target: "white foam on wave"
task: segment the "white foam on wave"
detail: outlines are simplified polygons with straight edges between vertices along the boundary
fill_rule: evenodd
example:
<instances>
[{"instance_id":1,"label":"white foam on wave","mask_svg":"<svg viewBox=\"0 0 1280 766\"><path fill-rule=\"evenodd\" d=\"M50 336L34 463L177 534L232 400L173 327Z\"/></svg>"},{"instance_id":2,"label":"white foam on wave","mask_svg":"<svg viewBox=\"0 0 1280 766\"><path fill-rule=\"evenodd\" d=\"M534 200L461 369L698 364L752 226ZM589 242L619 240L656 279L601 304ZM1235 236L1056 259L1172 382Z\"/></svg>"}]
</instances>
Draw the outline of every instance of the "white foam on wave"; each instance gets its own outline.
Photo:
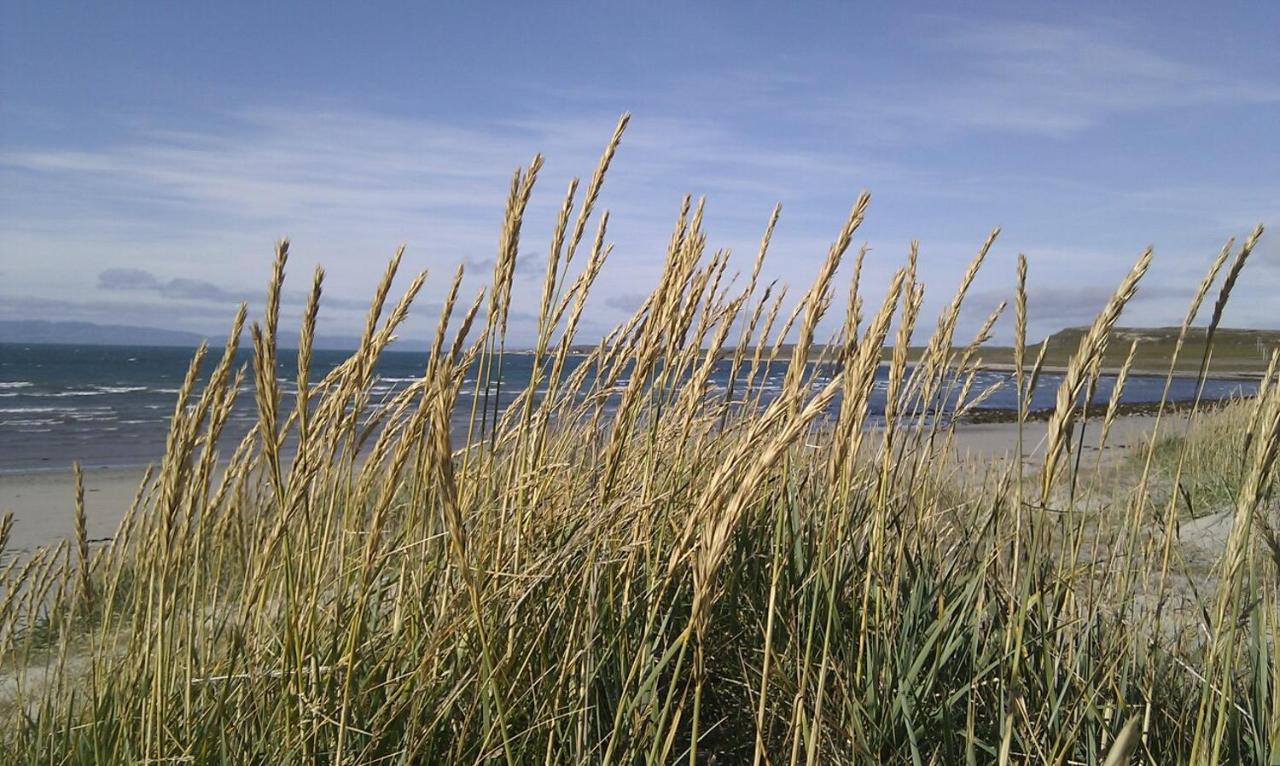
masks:
<instances>
[{"instance_id":1,"label":"white foam on wave","mask_svg":"<svg viewBox=\"0 0 1280 766\"><path fill-rule=\"evenodd\" d=\"M0 389L19 389L32 387L34 384L28 381L0 381Z\"/></svg>"},{"instance_id":2,"label":"white foam on wave","mask_svg":"<svg viewBox=\"0 0 1280 766\"><path fill-rule=\"evenodd\" d=\"M17 427L26 427L50 425L56 424L56 420L44 419L18 419L12 420L0 421L3 425Z\"/></svg>"},{"instance_id":3,"label":"white foam on wave","mask_svg":"<svg viewBox=\"0 0 1280 766\"><path fill-rule=\"evenodd\" d=\"M86 397L124 394L148 391L146 386L95 386L90 389L77 389L54 392L28 392L24 391L20 394L16 392L0 394L0 396L13 396L24 395L51 398Z\"/></svg>"}]
</instances>

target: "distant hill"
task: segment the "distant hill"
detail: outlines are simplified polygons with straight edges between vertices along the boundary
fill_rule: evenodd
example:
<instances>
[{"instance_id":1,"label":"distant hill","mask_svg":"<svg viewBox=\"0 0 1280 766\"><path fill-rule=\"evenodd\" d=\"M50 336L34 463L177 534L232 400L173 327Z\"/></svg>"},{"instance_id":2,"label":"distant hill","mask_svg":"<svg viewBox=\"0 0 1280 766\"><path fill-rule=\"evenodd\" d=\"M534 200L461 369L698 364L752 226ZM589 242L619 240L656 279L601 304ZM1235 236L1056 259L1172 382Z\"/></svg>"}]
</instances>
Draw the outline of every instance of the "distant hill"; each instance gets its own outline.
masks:
<instances>
[{"instance_id":1,"label":"distant hill","mask_svg":"<svg viewBox=\"0 0 1280 766\"><path fill-rule=\"evenodd\" d=\"M1272 350L1280 346L1280 330L1258 330L1220 327L1215 333L1214 350L1209 369L1210 374L1232 376L1260 376L1265 370ZM1180 327L1119 327L1114 329L1103 360L1103 370L1116 371L1123 365L1131 344L1136 340L1138 344L1131 372L1165 375L1169 368L1169 360L1176 343ZM1044 367L1049 370L1067 367L1087 327L1065 328L1047 337ZM1189 331L1175 369L1178 375L1191 375L1197 373L1203 355L1206 338L1206 328L1198 327ZM992 369L1012 367L1014 356L1012 346L983 346L977 354L983 366ZM1031 365L1039 352L1040 342L1026 349L1026 364ZM923 347L911 347L907 359L914 361L922 354ZM887 348L882 358L887 361L891 352Z\"/></svg>"},{"instance_id":2,"label":"distant hill","mask_svg":"<svg viewBox=\"0 0 1280 766\"><path fill-rule=\"evenodd\" d=\"M1271 350L1280 346L1280 330L1258 330L1220 327L1215 333L1213 354L1209 370L1211 374L1225 375L1250 374L1260 375L1265 371ZM1122 366L1133 341L1139 342L1131 370L1136 373L1166 374L1179 332L1179 327L1116 327L1113 332L1103 360L1103 368L1114 371ZM1044 365L1049 369L1065 367L1077 349L1081 338L1088 331L1087 327L1071 327L1048 336ZM1204 352L1207 329L1196 326L1189 331L1175 370L1178 374L1193 374L1197 372ZM983 347L979 355L985 365L992 367L1013 365L1013 348L998 347ZM1039 351L1038 342L1026 351L1027 363L1031 365Z\"/></svg>"},{"instance_id":3,"label":"distant hill","mask_svg":"<svg viewBox=\"0 0 1280 766\"><path fill-rule=\"evenodd\" d=\"M1271 350L1280 346L1280 331L1220 328L1215 333L1210 370L1216 372L1261 372L1265 370ZM1104 367L1117 367L1122 365L1133 342L1138 342L1134 363L1135 370L1154 371L1167 370L1171 353L1176 344L1180 327L1135 328L1121 327L1114 330L1104 360ZM1063 365L1078 347L1081 338L1088 328L1076 327L1062 330L1049 336L1045 364ZM1196 371L1204 353L1207 329L1203 327L1190 328L1178 362L1178 371Z\"/></svg>"},{"instance_id":4,"label":"distant hill","mask_svg":"<svg viewBox=\"0 0 1280 766\"><path fill-rule=\"evenodd\" d=\"M0 320L0 343L31 343L109 345L195 346L205 337L200 334L174 330L126 325L107 325L85 322L57 322L38 320Z\"/></svg>"}]
</instances>

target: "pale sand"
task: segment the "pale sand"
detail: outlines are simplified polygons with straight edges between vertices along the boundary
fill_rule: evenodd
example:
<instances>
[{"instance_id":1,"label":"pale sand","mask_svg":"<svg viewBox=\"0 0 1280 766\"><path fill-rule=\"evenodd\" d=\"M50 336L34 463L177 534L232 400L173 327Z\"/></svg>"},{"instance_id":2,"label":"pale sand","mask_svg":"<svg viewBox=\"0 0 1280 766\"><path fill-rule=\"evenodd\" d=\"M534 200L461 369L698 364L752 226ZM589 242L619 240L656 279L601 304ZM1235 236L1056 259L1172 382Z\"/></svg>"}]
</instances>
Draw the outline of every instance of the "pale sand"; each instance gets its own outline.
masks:
<instances>
[{"instance_id":1,"label":"pale sand","mask_svg":"<svg viewBox=\"0 0 1280 766\"><path fill-rule=\"evenodd\" d=\"M1146 444L1156 424L1156 415L1131 415L1116 418L1109 431L1105 445L1099 445L1101 433L1101 418L1090 419L1084 432L1083 443L1086 457L1098 455L1099 446L1107 461L1120 457L1127 449ZM963 425L957 428L954 446L957 457L979 459L1011 458L1017 448L1018 427L1016 423L982 423ZM1048 424L1044 421L1028 422L1023 427L1023 462L1033 463L1043 458ZM1160 432L1162 436L1179 435L1184 432L1188 421L1185 413L1170 413L1161 417ZM1075 433L1079 434L1078 424Z\"/></svg>"},{"instance_id":2,"label":"pale sand","mask_svg":"<svg viewBox=\"0 0 1280 766\"><path fill-rule=\"evenodd\" d=\"M74 484L71 470L0 475L0 512L14 511L14 523L8 550L27 550L40 545L55 544L74 535ZM90 539L109 538L131 503L144 473L143 468L102 468L85 471L87 528ZM954 447L957 457L991 461L1011 458L1016 448L1017 425L1013 423L966 424L957 429ZM1125 449L1145 442L1155 423L1155 416L1135 415L1118 418L1112 428L1104 454L1107 460L1121 455ZM1046 423L1033 421L1024 426L1024 461L1032 465L1042 457ZM1092 464L1096 459L1100 421L1090 421L1085 438L1085 454ZM1164 415L1161 431L1165 434L1179 433L1185 427L1185 415Z\"/></svg>"},{"instance_id":3,"label":"pale sand","mask_svg":"<svg viewBox=\"0 0 1280 766\"><path fill-rule=\"evenodd\" d=\"M74 537L74 479L71 470L10 474L0 474L0 514L11 510L15 516L8 546L8 550L27 550L42 545L56 544L61 539ZM87 533L91 540L109 538L131 503L145 472L145 468L100 468L84 470Z\"/></svg>"}]
</instances>

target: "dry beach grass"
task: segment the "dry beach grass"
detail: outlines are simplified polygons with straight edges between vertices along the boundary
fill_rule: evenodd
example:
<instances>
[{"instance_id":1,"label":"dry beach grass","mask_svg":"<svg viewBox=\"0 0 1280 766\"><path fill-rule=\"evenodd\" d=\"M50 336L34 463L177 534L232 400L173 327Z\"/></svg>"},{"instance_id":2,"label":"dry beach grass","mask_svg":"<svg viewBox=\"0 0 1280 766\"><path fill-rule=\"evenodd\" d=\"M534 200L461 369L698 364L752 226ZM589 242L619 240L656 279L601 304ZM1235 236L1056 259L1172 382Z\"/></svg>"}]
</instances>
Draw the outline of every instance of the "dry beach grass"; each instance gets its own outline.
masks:
<instances>
[{"instance_id":1,"label":"dry beach grass","mask_svg":"<svg viewBox=\"0 0 1280 766\"><path fill-rule=\"evenodd\" d=\"M231 365L246 318L242 309L212 375L199 378L200 348L176 403L166 453L108 544L88 545L84 502L74 499L76 539L0 563L0 761L61 763L963 763L1274 762L1280 755L1275 462L1280 443L1280 391L1274 355L1258 396L1212 413L1192 412L1183 438L1160 421L1120 471L1097 469L1079 434L1085 422L1106 442L1120 397L1102 412L1083 411L1116 324L1151 260L1144 252L1073 354L1035 462L960 460L954 422L932 416L941 401L978 402L972 380L995 315L969 343L955 339L959 309L992 241L983 245L915 364L906 363L922 304L913 251L879 306L863 307L855 267L838 336L823 344L816 330L842 290L833 280L868 209L865 195L854 204L814 281L793 306L759 277L777 214L770 220L747 279L733 280L726 251L707 252L701 205L685 200L671 237L661 278L641 308L576 367L567 362L588 297L610 250L596 198L626 123L624 117L585 190L570 184L548 249L531 380L512 406L498 410L487 385L501 380L509 304L523 216L542 162L514 174L492 282L480 296L462 296L456 274L420 378L390 402L371 398L373 372L426 277L413 277L398 303L388 304L401 256L394 256L374 297L360 347L330 375L312 381L308 362L324 276L317 270L300 333L296 400L286 401L276 378L279 306L289 247L279 245L264 318L250 325L254 369ZM1198 610L1164 610L1179 588L1188 497L1195 514L1225 513L1231 521ZM1225 268L1208 326L1209 341L1261 231L1214 259L1181 328L1186 335ZM259 423L239 445L219 439L243 376L253 379ZM885 427L866 428L874 380L884 347L891 346ZM465 379L476 380L466 438L455 444L451 426ZM1026 344L1025 261L1013 295L1019 348ZM708 378L721 357L732 359L734 386L714 392ZM1026 400L1041 365L1017 355L1017 383ZM785 366L783 391L765 395L762 373ZM1007 448L1022 453L1022 424Z\"/></svg>"}]
</instances>

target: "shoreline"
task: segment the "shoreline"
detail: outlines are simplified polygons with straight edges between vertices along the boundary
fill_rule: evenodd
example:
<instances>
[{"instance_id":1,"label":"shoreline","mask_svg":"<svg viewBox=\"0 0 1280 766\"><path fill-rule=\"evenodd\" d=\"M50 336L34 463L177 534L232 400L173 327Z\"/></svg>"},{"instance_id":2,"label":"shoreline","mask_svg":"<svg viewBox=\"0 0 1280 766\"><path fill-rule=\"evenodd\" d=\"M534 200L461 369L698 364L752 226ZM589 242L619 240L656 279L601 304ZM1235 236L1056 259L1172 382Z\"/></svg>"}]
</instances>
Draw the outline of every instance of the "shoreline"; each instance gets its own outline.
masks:
<instances>
[{"instance_id":1,"label":"shoreline","mask_svg":"<svg viewBox=\"0 0 1280 766\"><path fill-rule=\"evenodd\" d=\"M0 513L13 512L14 522L4 556L74 538L74 475L71 467L0 471ZM84 468L85 508L88 537L98 543L109 541L136 494L148 465ZM993 416L968 417L957 422L951 450L958 459L998 460L1011 457L1016 448L1018 431L1015 412L995 411ZM1096 445L1099 428L1088 428L1083 449L1114 460L1138 440L1148 438L1156 422L1155 404L1122 406L1105 445ZM1023 460L1033 459L1042 452L1047 418L1029 418L1023 426ZM1166 435L1181 432L1188 420L1182 415L1191 408L1189 402L1168 404L1160 429Z\"/></svg>"},{"instance_id":2,"label":"shoreline","mask_svg":"<svg viewBox=\"0 0 1280 766\"><path fill-rule=\"evenodd\" d=\"M1224 405L1231 400L1202 400L1198 403L1193 400L1173 400L1165 402L1162 407L1160 402L1143 402L1119 403L1116 408L1116 418L1151 417L1160 414L1181 414L1193 410L1208 411ZM976 408L957 420L960 426L984 424L1016 424L1019 414L1017 410L1005 408ZM1046 422L1056 409L1050 407L1028 410L1026 414L1026 423ZM1090 421L1106 416L1107 405L1103 405L1089 408Z\"/></svg>"},{"instance_id":3,"label":"shoreline","mask_svg":"<svg viewBox=\"0 0 1280 766\"><path fill-rule=\"evenodd\" d=\"M45 465L28 467L8 468L0 468L0 483L4 482L7 478L61 474L72 475L74 460L64 465ZM91 472L136 471L139 475L151 466L155 466L158 470L161 457L157 457L154 461L142 462L130 462L114 464L96 464L91 466L81 463L81 467L87 478Z\"/></svg>"}]
</instances>

